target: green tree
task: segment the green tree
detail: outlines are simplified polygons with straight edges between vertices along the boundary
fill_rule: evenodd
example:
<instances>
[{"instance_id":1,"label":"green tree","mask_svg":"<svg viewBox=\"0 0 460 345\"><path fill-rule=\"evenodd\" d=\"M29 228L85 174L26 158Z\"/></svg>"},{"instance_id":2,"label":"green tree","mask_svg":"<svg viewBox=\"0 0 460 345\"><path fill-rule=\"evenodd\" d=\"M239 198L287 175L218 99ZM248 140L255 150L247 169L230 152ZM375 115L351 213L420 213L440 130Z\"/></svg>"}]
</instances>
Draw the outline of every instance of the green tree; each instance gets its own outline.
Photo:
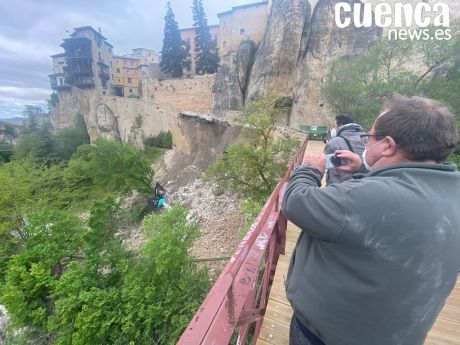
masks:
<instances>
[{"instance_id":1,"label":"green tree","mask_svg":"<svg viewBox=\"0 0 460 345\"><path fill-rule=\"evenodd\" d=\"M161 55L160 67L163 72L169 74L174 78L183 76L183 69L186 59L186 52L184 47L183 47L177 22L176 22L174 13L169 2L167 4L167 12L165 16L165 22L163 44Z\"/></svg>"},{"instance_id":2,"label":"green tree","mask_svg":"<svg viewBox=\"0 0 460 345\"><path fill-rule=\"evenodd\" d=\"M11 159L14 153L14 146L10 143L2 141L0 141L0 163L2 163L9 162Z\"/></svg>"},{"instance_id":3,"label":"green tree","mask_svg":"<svg viewBox=\"0 0 460 345\"><path fill-rule=\"evenodd\" d=\"M211 74L216 73L219 65L219 57L216 40L213 39L210 33L207 23L207 18L203 6L202 0L194 0L192 8L195 31L195 51L196 55L195 62L195 73L200 75L203 74Z\"/></svg>"},{"instance_id":4,"label":"green tree","mask_svg":"<svg viewBox=\"0 0 460 345\"><path fill-rule=\"evenodd\" d=\"M0 290L0 302L5 305L10 315L13 327L31 327L43 330L47 330L48 317L54 313L53 294L66 265L69 260L74 260L80 248L80 228L77 219L64 212L52 211L43 211L28 217L26 225L21 230L24 240L20 250L9 260L5 283Z\"/></svg>"},{"instance_id":5,"label":"green tree","mask_svg":"<svg viewBox=\"0 0 460 345\"><path fill-rule=\"evenodd\" d=\"M245 109L245 118L242 124L243 134L247 138L247 143L232 144L224 153L221 158L212 165L206 173L207 178L214 179L227 188L259 203L263 204L285 172L290 158L295 149L299 145L299 141L289 137L285 138L275 137L276 121L279 112L275 106L280 98L270 95L264 98L249 103Z\"/></svg>"},{"instance_id":6,"label":"green tree","mask_svg":"<svg viewBox=\"0 0 460 345\"><path fill-rule=\"evenodd\" d=\"M383 38L365 53L357 56L343 58L334 62L326 83L324 89L327 98L329 102L337 112L348 113L352 114L357 122L369 128L380 110L385 100L394 93L398 93L410 96L418 94L440 99L446 98L430 88L440 87L439 83L452 83L441 70L447 70L458 57L460 39L458 35L451 40L393 41ZM411 66L414 56L417 56L417 67ZM452 31L458 30L459 22L455 22ZM455 105L452 100L448 103L455 109ZM450 73L451 78L456 74ZM447 95L452 93L445 90ZM437 72L433 79L433 72Z\"/></svg>"},{"instance_id":7,"label":"green tree","mask_svg":"<svg viewBox=\"0 0 460 345\"><path fill-rule=\"evenodd\" d=\"M197 226L188 224L186 209L176 205L160 216L150 216L144 220L144 227L148 240L141 252L143 259L137 262L135 268L127 278L126 282L136 281L136 277L142 277L143 281L138 278L136 285L146 287L145 294L148 298L147 303L152 308L145 308L145 297L132 295L133 288L128 284L123 293L128 297L130 313L136 315L138 325L142 324L143 320L150 320L151 324L139 329L135 326L129 328L135 339L138 336L147 343L151 342L165 344L175 344L209 290L210 286L207 270L197 268L188 254L193 242L199 235L199 230Z\"/></svg>"},{"instance_id":8,"label":"green tree","mask_svg":"<svg viewBox=\"0 0 460 345\"><path fill-rule=\"evenodd\" d=\"M54 137L52 133L46 128L39 128L34 132L30 132L21 136L15 151L15 157L18 159L29 159L34 162L40 164L50 164L57 161L57 157L55 151Z\"/></svg>"},{"instance_id":9,"label":"green tree","mask_svg":"<svg viewBox=\"0 0 460 345\"><path fill-rule=\"evenodd\" d=\"M414 52L414 46L408 41L390 41L383 39L363 55L357 56L342 60L336 61L333 65L325 87L326 95L331 105L339 112L352 114L357 123L369 128L384 102L390 95L396 92L412 95L416 92L414 85L418 76L405 67L407 60Z\"/></svg>"},{"instance_id":10,"label":"green tree","mask_svg":"<svg viewBox=\"0 0 460 345\"><path fill-rule=\"evenodd\" d=\"M47 100L48 109L50 110L57 106L57 105L59 102L58 94L57 93L53 91L50 95L48 99Z\"/></svg>"},{"instance_id":11,"label":"green tree","mask_svg":"<svg viewBox=\"0 0 460 345\"><path fill-rule=\"evenodd\" d=\"M171 131L161 131L158 135L145 138L144 143L144 144L147 148L150 147L155 147L162 148L171 149L173 144Z\"/></svg>"},{"instance_id":12,"label":"green tree","mask_svg":"<svg viewBox=\"0 0 460 345\"><path fill-rule=\"evenodd\" d=\"M86 125L83 117L81 114L77 114L74 121L74 126L70 128L66 128L59 130L56 134L54 138L54 148L57 157L61 160L69 160L71 157L77 150L79 146L90 143L90 139L88 134Z\"/></svg>"},{"instance_id":13,"label":"green tree","mask_svg":"<svg viewBox=\"0 0 460 345\"><path fill-rule=\"evenodd\" d=\"M30 199L33 187L28 175L17 162L13 162L6 164L0 165L0 184L3 188L0 188L0 283L3 280L7 264L10 258L16 251L19 244L20 238L18 231L24 224L24 218L26 210L30 208Z\"/></svg>"},{"instance_id":14,"label":"green tree","mask_svg":"<svg viewBox=\"0 0 460 345\"><path fill-rule=\"evenodd\" d=\"M6 306L10 315L13 327L27 327L28 340L46 339L58 344L102 344L129 343L134 340L137 344L174 343L204 296L209 286L206 273L195 269L186 253L199 232L196 226L188 226L185 209L178 207L171 208L166 214L146 219L145 227L149 242L138 256L123 248L122 237L117 234L120 218L120 207L111 196L104 200L95 202L91 208L86 228L82 227L78 220L66 213L54 211L44 211L30 216L27 223L22 229L25 239L23 246L10 260L5 282L0 289L0 302Z\"/></svg>"},{"instance_id":15,"label":"green tree","mask_svg":"<svg viewBox=\"0 0 460 345\"><path fill-rule=\"evenodd\" d=\"M39 164L45 164L49 165L57 160L57 159L54 149L54 137L51 131L51 123L48 121L39 121L38 117L43 115L43 111L40 106L32 105L26 105L23 112L26 117L24 124L23 134L16 148L15 155L16 159L29 159Z\"/></svg>"},{"instance_id":16,"label":"green tree","mask_svg":"<svg viewBox=\"0 0 460 345\"><path fill-rule=\"evenodd\" d=\"M99 138L91 145L83 145L79 147L74 157L69 163L69 174L76 178L80 177L82 181L90 182L91 186L102 188L108 192L118 192L125 195L134 189L145 195L150 196L154 195L154 189L151 184L153 179L154 173L148 162L136 148L129 144L125 144L100 138Z\"/></svg>"},{"instance_id":17,"label":"green tree","mask_svg":"<svg viewBox=\"0 0 460 345\"><path fill-rule=\"evenodd\" d=\"M187 225L185 209L177 206L170 209L163 215L147 218L144 223L148 242L137 256L122 247L122 238L116 234L117 224L119 217L119 207L112 197L95 203L92 208L87 230L83 236L83 246L84 260L71 262L52 294L55 299L55 314L49 317L49 330L56 333L56 344L128 344L134 341L138 344L174 344L204 297L209 288L209 281L205 271L196 269L186 253L199 232L196 226Z\"/></svg>"},{"instance_id":18,"label":"green tree","mask_svg":"<svg viewBox=\"0 0 460 345\"><path fill-rule=\"evenodd\" d=\"M14 126L8 123L5 123L4 126L4 131L6 136L11 139L17 136L16 130Z\"/></svg>"},{"instance_id":19,"label":"green tree","mask_svg":"<svg viewBox=\"0 0 460 345\"><path fill-rule=\"evenodd\" d=\"M39 125L37 117L43 114L43 110L41 106L33 105L26 105L23 111L23 114L25 117L23 133L27 134L30 133L37 133L39 129Z\"/></svg>"},{"instance_id":20,"label":"green tree","mask_svg":"<svg viewBox=\"0 0 460 345\"><path fill-rule=\"evenodd\" d=\"M3 277L6 265L12 255L25 243L26 237L21 229L27 224L28 215L35 213L42 209L49 208L56 210L67 210L71 207L75 207L80 202L87 199L91 194L91 190L86 190L80 186L80 180L75 181L73 176L67 176L65 166L60 164L53 165L49 167L37 165L30 161L14 161L0 166L0 208L0 282Z\"/></svg>"}]
</instances>

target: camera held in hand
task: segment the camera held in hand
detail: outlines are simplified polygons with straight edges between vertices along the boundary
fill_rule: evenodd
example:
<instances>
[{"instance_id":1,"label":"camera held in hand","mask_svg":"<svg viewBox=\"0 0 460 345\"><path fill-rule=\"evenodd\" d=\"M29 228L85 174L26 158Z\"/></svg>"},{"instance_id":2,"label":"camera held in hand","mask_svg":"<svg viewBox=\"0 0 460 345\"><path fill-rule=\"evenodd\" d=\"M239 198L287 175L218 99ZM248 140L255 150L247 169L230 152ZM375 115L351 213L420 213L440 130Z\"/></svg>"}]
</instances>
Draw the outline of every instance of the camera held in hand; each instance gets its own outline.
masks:
<instances>
[{"instance_id":1,"label":"camera held in hand","mask_svg":"<svg viewBox=\"0 0 460 345\"><path fill-rule=\"evenodd\" d=\"M327 156L326 154L327 159L327 163L326 168L329 168L342 166L347 164L347 163L346 159L342 158L339 157L334 154L328 154Z\"/></svg>"}]
</instances>

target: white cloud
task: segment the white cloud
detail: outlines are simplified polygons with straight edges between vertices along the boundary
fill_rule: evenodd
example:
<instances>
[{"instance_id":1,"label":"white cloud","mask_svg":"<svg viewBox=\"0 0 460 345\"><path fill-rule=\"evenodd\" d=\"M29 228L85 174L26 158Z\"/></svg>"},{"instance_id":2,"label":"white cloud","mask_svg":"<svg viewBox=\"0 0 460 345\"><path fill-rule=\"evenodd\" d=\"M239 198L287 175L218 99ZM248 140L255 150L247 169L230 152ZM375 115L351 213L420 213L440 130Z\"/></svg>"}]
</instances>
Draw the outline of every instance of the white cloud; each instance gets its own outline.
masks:
<instances>
[{"instance_id":1,"label":"white cloud","mask_svg":"<svg viewBox=\"0 0 460 345\"><path fill-rule=\"evenodd\" d=\"M45 108L46 104L46 100L51 92L49 89L37 88L22 88L6 86L0 86L0 118L4 118L16 116L21 116L22 112L24 108L27 104L39 105Z\"/></svg>"}]
</instances>

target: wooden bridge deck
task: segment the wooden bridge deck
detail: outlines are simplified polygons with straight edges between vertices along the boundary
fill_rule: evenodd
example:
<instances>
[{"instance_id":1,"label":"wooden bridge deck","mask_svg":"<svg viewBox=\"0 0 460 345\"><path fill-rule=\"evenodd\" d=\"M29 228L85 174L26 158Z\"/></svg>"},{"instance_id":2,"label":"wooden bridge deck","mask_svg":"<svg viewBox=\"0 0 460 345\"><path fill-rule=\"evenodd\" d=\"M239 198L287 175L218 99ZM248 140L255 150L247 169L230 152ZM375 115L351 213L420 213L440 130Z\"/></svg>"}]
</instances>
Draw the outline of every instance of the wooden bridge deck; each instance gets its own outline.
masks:
<instances>
[{"instance_id":1,"label":"wooden bridge deck","mask_svg":"<svg viewBox=\"0 0 460 345\"><path fill-rule=\"evenodd\" d=\"M300 231L294 224L288 223L285 254L280 256L278 262L273 284L270 291L269 300L260 332L257 341L257 345L289 345L289 328L292 311L290 304L286 298L285 292L284 281L287 274L290 259ZM456 286L447 301L436 322L428 336L425 345L460 345L460 275L459 273ZM306 150L318 150L322 151L323 144L320 142L309 142Z\"/></svg>"}]
</instances>

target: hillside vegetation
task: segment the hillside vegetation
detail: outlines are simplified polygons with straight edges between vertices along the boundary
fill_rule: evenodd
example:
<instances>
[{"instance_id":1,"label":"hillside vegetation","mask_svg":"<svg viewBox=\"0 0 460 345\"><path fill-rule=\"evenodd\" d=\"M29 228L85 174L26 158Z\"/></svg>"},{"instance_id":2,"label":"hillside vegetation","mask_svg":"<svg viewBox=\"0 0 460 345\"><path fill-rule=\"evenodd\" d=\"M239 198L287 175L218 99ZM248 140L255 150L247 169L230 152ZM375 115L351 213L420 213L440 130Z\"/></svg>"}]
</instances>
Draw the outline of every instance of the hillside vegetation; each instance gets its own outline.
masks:
<instances>
[{"instance_id":1,"label":"hillside vegetation","mask_svg":"<svg viewBox=\"0 0 460 345\"><path fill-rule=\"evenodd\" d=\"M33 342L37 344L129 344L134 341L138 344L171 344L175 342L209 289L209 279L206 271L195 266L187 253L199 233L197 226L187 223L187 210L177 205L163 213L148 216L142 221L147 242L135 252L127 250L123 244L125 237L118 230L133 218L120 206L124 197L136 191L147 199L153 197L154 191L152 185L154 174L149 162L138 149L130 145L98 138L91 146L82 117L77 116L75 126L52 134L47 123L40 124L29 118L23 135L8 162L0 163L0 303L6 307L10 318L8 342L17 344ZM89 210L89 216L82 217Z\"/></svg>"}]
</instances>

